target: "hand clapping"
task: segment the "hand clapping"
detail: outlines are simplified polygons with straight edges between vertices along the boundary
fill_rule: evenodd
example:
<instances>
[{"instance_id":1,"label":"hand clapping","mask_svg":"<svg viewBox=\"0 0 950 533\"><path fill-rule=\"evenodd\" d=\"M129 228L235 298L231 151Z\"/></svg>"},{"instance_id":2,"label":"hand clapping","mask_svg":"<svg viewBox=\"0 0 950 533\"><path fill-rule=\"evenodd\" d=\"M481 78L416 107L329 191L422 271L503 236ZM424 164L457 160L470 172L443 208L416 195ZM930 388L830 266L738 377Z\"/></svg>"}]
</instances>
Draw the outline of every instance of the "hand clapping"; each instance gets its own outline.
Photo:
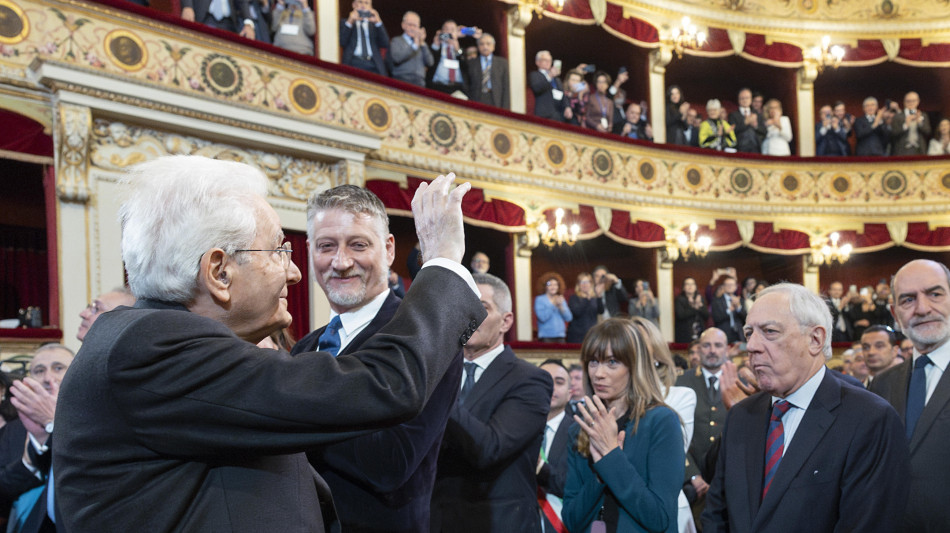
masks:
<instances>
[{"instance_id":1,"label":"hand clapping","mask_svg":"<svg viewBox=\"0 0 950 533\"><path fill-rule=\"evenodd\" d=\"M594 462L598 462L602 457L619 446L622 450L625 431L618 431L616 407L608 410L601 399L595 395L593 398L585 396L585 401L577 404L578 415L574 415L574 419L587 434L590 442L590 451Z\"/></svg>"}]
</instances>

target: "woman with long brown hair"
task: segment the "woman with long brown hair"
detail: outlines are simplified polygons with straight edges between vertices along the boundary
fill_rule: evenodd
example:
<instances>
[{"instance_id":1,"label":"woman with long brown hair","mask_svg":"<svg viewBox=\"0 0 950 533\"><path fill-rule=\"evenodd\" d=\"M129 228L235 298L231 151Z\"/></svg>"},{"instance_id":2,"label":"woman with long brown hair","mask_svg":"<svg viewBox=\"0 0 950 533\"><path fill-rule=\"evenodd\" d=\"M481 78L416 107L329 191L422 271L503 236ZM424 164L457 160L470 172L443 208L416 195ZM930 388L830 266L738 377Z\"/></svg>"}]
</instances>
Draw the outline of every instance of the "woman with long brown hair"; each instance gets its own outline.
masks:
<instances>
[{"instance_id":1,"label":"woman with long brown hair","mask_svg":"<svg viewBox=\"0 0 950 533\"><path fill-rule=\"evenodd\" d=\"M570 447L568 458L569 468L562 515L566 528L575 533L589 532L596 522L598 530L612 532L677 532L677 498L683 483L685 456L680 420L676 413L664 404L661 384L642 334L628 318L612 318L591 329L582 344L581 355L586 393L585 402L578 404L578 414L569 434L575 444Z\"/></svg>"}]
</instances>

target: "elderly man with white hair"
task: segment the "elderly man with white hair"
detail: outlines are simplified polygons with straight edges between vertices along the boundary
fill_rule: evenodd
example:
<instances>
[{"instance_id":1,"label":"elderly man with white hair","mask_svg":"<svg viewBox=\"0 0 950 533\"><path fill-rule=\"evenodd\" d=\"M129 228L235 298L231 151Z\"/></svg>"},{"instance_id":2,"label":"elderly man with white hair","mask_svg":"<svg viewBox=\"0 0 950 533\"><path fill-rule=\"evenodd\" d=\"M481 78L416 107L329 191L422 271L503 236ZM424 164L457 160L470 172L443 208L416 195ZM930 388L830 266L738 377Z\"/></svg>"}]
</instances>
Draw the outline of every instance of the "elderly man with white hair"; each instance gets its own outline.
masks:
<instances>
[{"instance_id":1,"label":"elderly man with white hair","mask_svg":"<svg viewBox=\"0 0 950 533\"><path fill-rule=\"evenodd\" d=\"M308 464L304 449L410 419L422 409L433 389L485 315L470 274L460 264L465 249L460 204L469 184L450 190L454 175L420 186L412 204L425 263L394 319L350 357L336 358L322 351L289 356L254 345L272 332L290 324L286 287L301 280L275 211L266 201L267 181L261 172L246 165L197 157L169 157L142 164L130 174L131 195L121 208L123 257L137 305L102 315L87 336L62 386L56 415L57 443L53 459L59 524L67 531L243 531L320 532L335 525L326 485Z\"/></svg>"},{"instance_id":2,"label":"elderly man with white hair","mask_svg":"<svg viewBox=\"0 0 950 533\"><path fill-rule=\"evenodd\" d=\"M751 365L761 391L733 406L726 419L715 475L707 496L707 505L702 517L704 533L766 531L773 533L812 531L897 532L905 504L909 477L908 448L899 416L884 400L865 390L841 382L824 364L831 355L831 315L824 301L801 285L785 283L769 287L758 295L747 316L744 330Z\"/></svg>"}]
</instances>

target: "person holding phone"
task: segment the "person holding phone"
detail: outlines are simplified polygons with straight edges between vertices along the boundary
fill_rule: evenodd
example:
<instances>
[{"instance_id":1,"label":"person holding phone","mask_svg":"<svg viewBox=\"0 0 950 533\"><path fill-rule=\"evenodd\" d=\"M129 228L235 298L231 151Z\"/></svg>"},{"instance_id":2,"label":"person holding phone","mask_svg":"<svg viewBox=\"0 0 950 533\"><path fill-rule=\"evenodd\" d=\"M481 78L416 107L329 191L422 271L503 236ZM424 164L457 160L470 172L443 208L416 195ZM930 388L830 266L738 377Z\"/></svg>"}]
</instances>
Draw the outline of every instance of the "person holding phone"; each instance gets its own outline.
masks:
<instances>
[{"instance_id":1,"label":"person holding phone","mask_svg":"<svg viewBox=\"0 0 950 533\"><path fill-rule=\"evenodd\" d=\"M567 74L564 84L566 101L564 113L564 118L567 123L579 126L584 115L587 102L589 98L590 92L588 84L584 80L584 72L578 67Z\"/></svg>"},{"instance_id":2,"label":"person holding phone","mask_svg":"<svg viewBox=\"0 0 950 533\"><path fill-rule=\"evenodd\" d=\"M388 48L390 40L378 13L372 6L372 0L353 0L352 9L347 18L341 21L339 34L340 38L340 45L343 49L343 55L341 63L370 72L382 75L388 75L381 50Z\"/></svg>"},{"instance_id":3,"label":"person holding phone","mask_svg":"<svg viewBox=\"0 0 950 533\"><path fill-rule=\"evenodd\" d=\"M429 83L429 88L448 94L465 90L462 63L463 50L459 42L461 37L473 37L477 39L481 37L482 32L479 28L460 26L453 20L447 20L436 33L430 46L433 55L437 57L436 68L429 70L432 74Z\"/></svg>"},{"instance_id":4,"label":"person holding phone","mask_svg":"<svg viewBox=\"0 0 950 533\"><path fill-rule=\"evenodd\" d=\"M546 50L540 50L535 57L536 71L529 73L529 85L535 97L534 114L535 116L561 122L565 121L565 110L567 103L561 80L559 79L561 66L559 61L555 62L550 52Z\"/></svg>"}]
</instances>

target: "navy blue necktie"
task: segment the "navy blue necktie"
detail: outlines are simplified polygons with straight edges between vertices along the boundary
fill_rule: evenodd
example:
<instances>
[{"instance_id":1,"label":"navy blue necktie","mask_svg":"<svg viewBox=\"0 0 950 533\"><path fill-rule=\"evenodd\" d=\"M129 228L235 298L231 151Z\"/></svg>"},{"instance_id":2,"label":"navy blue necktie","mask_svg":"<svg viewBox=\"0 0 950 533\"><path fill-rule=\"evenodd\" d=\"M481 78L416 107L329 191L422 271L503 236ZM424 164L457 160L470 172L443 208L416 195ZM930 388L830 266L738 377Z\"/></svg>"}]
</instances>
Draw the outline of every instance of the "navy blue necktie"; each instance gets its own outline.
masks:
<instances>
[{"instance_id":1,"label":"navy blue necktie","mask_svg":"<svg viewBox=\"0 0 950 533\"><path fill-rule=\"evenodd\" d=\"M466 361L464 364L464 369L466 373L466 377L459 395L459 403L461 406L475 384L475 373L477 366L475 363Z\"/></svg>"},{"instance_id":2,"label":"navy blue necktie","mask_svg":"<svg viewBox=\"0 0 950 533\"><path fill-rule=\"evenodd\" d=\"M915 362L908 392L905 421L905 426L907 439L910 440L914 432L915 427L920 417L925 405L926 393L926 366L932 362L927 355L921 355Z\"/></svg>"},{"instance_id":3,"label":"navy blue necktie","mask_svg":"<svg viewBox=\"0 0 950 533\"><path fill-rule=\"evenodd\" d=\"M340 316L336 315L331 321L318 339L318 350L327 352L336 357L340 349L341 339L338 331L342 327Z\"/></svg>"}]
</instances>

